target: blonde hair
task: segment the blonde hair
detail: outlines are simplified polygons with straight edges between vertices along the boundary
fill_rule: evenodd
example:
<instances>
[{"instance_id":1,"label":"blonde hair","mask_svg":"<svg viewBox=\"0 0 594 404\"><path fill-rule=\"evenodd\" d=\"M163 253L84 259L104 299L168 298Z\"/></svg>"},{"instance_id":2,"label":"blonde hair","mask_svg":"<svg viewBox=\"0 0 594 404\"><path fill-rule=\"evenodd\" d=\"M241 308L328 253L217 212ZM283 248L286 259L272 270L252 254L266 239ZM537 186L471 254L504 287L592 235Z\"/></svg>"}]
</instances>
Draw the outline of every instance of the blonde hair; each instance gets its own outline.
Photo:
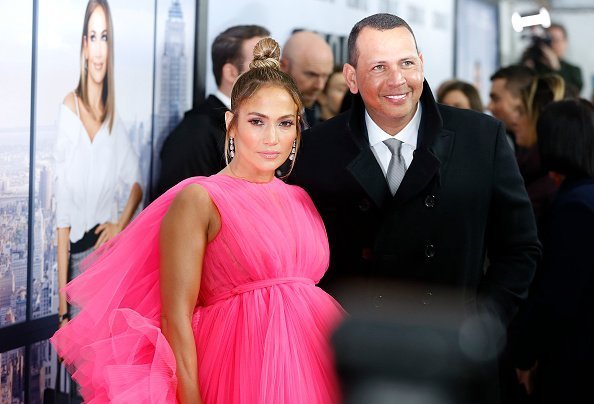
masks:
<instances>
[{"instance_id":1,"label":"blonde hair","mask_svg":"<svg viewBox=\"0 0 594 404\"><path fill-rule=\"evenodd\" d=\"M301 137L301 127L300 123L304 108L301 96L292 77L280 70L280 46L273 38L264 38L255 45L253 52L253 59L249 66L250 69L238 77L233 87L231 95L231 111L233 115L228 127L225 142L225 156L227 165L231 159L229 155L229 130L237 125L238 110L244 102L262 88L267 87L279 87L285 90L291 97L297 108L296 112L299 121L296 126L297 135L296 140L296 153L298 150ZM283 176L288 176L292 170L295 160L293 158L289 172Z\"/></svg>"},{"instance_id":2,"label":"blonde hair","mask_svg":"<svg viewBox=\"0 0 594 404\"><path fill-rule=\"evenodd\" d=\"M530 125L530 137L529 139L531 146L537 142L537 122L543 109L552 102L564 99L565 83L562 77L557 74L542 74L534 77L530 86L526 88L523 94L523 100L529 121Z\"/></svg>"},{"instance_id":3,"label":"blonde hair","mask_svg":"<svg viewBox=\"0 0 594 404\"><path fill-rule=\"evenodd\" d=\"M110 134L113 127L115 112L115 88L113 70L114 72L114 50L113 27L110 9L107 0L89 0L85 13L81 40L80 61L80 72L79 83L75 90L76 95L81 99L86 108L90 111L90 106L87 85L87 62L84 56L84 43L87 39L89 21L92 14L99 7L103 8L106 18L108 45L107 70L103 83L103 88L101 96L101 100L105 108L103 115L99 117L101 122L108 121L108 127Z\"/></svg>"}]
</instances>

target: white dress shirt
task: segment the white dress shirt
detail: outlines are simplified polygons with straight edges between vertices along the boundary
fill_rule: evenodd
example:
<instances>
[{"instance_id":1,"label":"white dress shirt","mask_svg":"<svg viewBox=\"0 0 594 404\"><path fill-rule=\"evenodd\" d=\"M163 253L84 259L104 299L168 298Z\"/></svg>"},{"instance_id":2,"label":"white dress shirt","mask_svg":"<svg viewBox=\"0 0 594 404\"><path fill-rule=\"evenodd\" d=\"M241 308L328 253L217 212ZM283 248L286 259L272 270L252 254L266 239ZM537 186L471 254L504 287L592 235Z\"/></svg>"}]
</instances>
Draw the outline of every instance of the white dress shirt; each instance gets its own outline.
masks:
<instances>
[{"instance_id":1,"label":"white dress shirt","mask_svg":"<svg viewBox=\"0 0 594 404\"><path fill-rule=\"evenodd\" d=\"M228 110L231 110L231 98L221 92L222 91L218 90L215 92L215 96L226 106Z\"/></svg>"},{"instance_id":2,"label":"white dress shirt","mask_svg":"<svg viewBox=\"0 0 594 404\"><path fill-rule=\"evenodd\" d=\"M102 124L92 142L78 116L62 103L59 115L57 140L54 150L57 214L56 219L58 228L70 227L70 241L75 242L81 239L85 232L97 225L107 221L118 222L118 193L124 194L127 198L134 183L141 184L139 162L120 119L116 115L111 133L109 133L107 121Z\"/></svg>"},{"instance_id":3,"label":"white dress shirt","mask_svg":"<svg viewBox=\"0 0 594 404\"><path fill-rule=\"evenodd\" d=\"M366 110L365 112L365 119L368 135L369 143L374 154L383 171L385 177L392 155L389 149L383 142L383 141L394 137L402 142L401 150L401 154L405 162L407 170L413 159L413 154L416 149L418 134L422 112L421 104L419 103L416 111L412 119L401 131L394 135L388 134L375 123Z\"/></svg>"}]
</instances>

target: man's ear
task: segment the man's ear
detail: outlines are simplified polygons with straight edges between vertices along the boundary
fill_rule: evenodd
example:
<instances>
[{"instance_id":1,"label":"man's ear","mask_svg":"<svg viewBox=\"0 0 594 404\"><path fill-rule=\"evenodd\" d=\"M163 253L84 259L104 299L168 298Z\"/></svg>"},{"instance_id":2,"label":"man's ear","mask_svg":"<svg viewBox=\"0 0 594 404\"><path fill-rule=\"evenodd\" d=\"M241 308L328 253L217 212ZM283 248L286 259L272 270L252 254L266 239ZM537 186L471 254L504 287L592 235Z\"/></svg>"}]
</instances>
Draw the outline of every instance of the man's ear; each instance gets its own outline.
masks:
<instances>
[{"instance_id":1,"label":"man's ear","mask_svg":"<svg viewBox=\"0 0 594 404\"><path fill-rule=\"evenodd\" d=\"M239 71L236 66L231 63L225 63L222 69L222 73L223 81L225 81L231 84L231 87L239 75Z\"/></svg>"},{"instance_id":2,"label":"man's ear","mask_svg":"<svg viewBox=\"0 0 594 404\"><path fill-rule=\"evenodd\" d=\"M225 122L226 130L228 133L232 119L234 115L232 112L228 111L226 111L225 114Z\"/></svg>"},{"instance_id":3,"label":"man's ear","mask_svg":"<svg viewBox=\"0 0 594 404\"><path fill-rule=\"evenodd\" d=\"M285 57L281 57L280 62L280 70L288 74L289 74L289 60Z\"/></svg>"},{"instance_id":4,"label":"man's ear","mask_svg":"<svg viewBox=\"0 0 594 404\"><path fill-rule=\"evenodd\" d=\"M357 94L358 92L358 87L356 77L356 71L355 67L347 63L345 63L343 67L343 75L351 93L353 94Z\"/></svg>"}]
</instances>

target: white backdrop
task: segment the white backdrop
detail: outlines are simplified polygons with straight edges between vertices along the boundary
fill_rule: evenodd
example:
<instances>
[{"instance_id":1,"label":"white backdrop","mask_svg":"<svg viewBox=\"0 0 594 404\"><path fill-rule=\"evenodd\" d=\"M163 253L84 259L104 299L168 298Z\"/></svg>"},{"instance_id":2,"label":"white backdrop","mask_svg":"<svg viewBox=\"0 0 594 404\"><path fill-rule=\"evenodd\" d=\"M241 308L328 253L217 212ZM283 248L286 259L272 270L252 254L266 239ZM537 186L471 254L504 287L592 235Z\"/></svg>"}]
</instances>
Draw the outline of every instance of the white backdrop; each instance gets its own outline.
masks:
<instances>
[{"instance_id":1,"label":"white backdrop","mask_svg":"<svg viewBox=\"0 0 594 404\"><path fill-rule=\"evenodd\" d=\"M293 30L297 28L312 30L324 35L332 35L331 39L336 45L341 41L345 41L353 25L364 17L379 12L387 12L398 15L407 21L412 27L425 62L425 76L434 90L444 80L451 78L453 72L454 0L361 0L277 0L273 2L252 0L214 1L208 3L207 30L208 53L207 59L206 94L213 93L216 89L210 56L210 47L216 35L233 25L246 24L256 24L264 26L271 32L271 36L283 45Z\"/></svg>"}]
</instances>

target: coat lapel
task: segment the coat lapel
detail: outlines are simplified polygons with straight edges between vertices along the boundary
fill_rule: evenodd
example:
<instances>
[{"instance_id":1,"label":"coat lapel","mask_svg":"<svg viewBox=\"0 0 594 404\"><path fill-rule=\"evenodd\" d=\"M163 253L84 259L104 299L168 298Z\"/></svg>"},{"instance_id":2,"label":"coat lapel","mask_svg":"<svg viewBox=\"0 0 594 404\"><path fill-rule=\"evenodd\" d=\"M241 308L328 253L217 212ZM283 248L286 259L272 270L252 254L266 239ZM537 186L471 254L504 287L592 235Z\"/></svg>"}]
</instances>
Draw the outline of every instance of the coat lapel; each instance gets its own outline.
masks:
<instances>
[{"instance_id":1,"label":"coat lapel","mask_svg":"<svg viewBox=\"0 0 594 404\"><path fill-rule=\"evenodd\" d=\"M388 185L383 172L378 163L370 147L362 150L347 167L348 170L374 203L381 208L388 197L391 197Z\"/></svg>"},{"instance_id":2,"label":"coat lapel","mask_svg":"<svg viewBox=\"0 0 594 404\"><path fill-rule=\"evenodd\" d=\"M359 95L354 95L351 110L351 114L348 126L353 140L361 152L347 165L347 169L377 207L382 207L386 200L391 197L390 191L382 169L379 164L369 144L368 135L364 119L364 105Z\"/></svg>"},{"instance_id":3,"label":"coat lapel","mask_svg":"<svg viewBox=\"0 0 594 404\"><path fill-rule=\"evenodd\" d=\"M429 86L425 80L420 101L423 107L417 142L417 147L412 161L394 198L398 205L406 202L423 191L436 176L443 176L446 163L451 149L452 141L454 136L453 132L444 130L442 118Z\"/></svg>"}]
</instances>

